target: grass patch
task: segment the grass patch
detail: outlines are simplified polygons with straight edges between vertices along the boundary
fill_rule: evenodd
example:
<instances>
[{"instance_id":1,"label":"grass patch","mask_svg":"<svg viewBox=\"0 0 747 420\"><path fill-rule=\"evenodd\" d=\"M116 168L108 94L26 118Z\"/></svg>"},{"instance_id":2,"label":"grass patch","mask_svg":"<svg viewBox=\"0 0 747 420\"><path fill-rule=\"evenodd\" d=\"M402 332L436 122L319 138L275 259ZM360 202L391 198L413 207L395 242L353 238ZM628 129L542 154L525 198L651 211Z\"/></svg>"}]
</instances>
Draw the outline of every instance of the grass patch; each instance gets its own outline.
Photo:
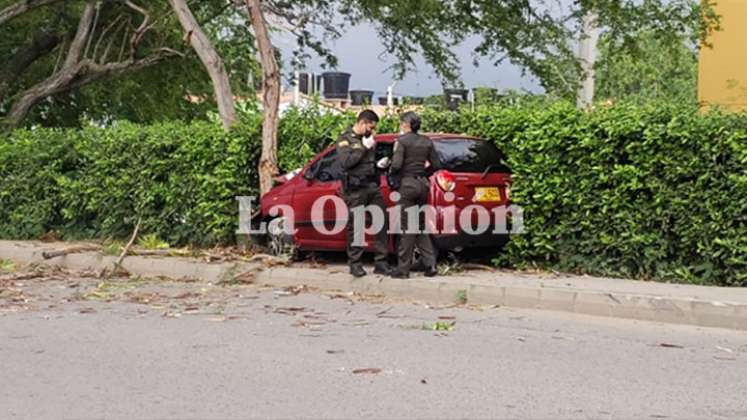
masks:
<instances>
[{"instance_id":1,"label":"grass patch","mask_svg":"<svg viewBox=\"0 0 747 420\"><path fill-rule=\"evenodd\" d=\"M118 293L122 291L136 289L146 281L140 277L136 277L125 281L118 281L114 282L110 281L103 281L97 284L96 288L82 295L82 299L89 300L112 301L116 297Z\"/></svg>"},{"instance_id":2,"label":"grass patch","mask_svg":"<svg viewBox=\"0 0 747 420\"><path fill-rule=\"evenodd\" d=\"M141 237L138 242L138 245L143 248L149 250L156 250L167 249L170 247L169 243L162 240L155 234L148 234Z\"/></svg>"},{"instance_id":3,"label":"grass patch","mask_svg":"<svg viewBox=\"0 0 747 420\"><path fill-rule=\"evenodd\" d=\"M457 291L455 296L457 303L464 305L468 302L468 299L467 290L463 289L458 291Z\"/></svg>"},{"instance_id":4,"label":"grass patch","mask_svg":"<svg viewBox=\"0 0 747 420\"><path fill-rule=\"evenodd\" d=\"M119 256L122 252L124 245L122 242L117 241L113 241L104 245L102 249L103 254L110 256Z\"/></svg>"},{"instance_id":5,"label":"grass patch","mask_svg":"<svg viewBox=\"0 0 747 420\"><path fill-rule=\"evenodd\" d=\"M452 331L455 327L456 321L448 322L439 321L432 324L423 324L422 329L432 331Z\"/></svg>"},{"instance_id":6,"label":"grass patch","mask_svg":"<svg viewBox=\"0 0 747 420\"><path fill-rule=\"evenodd\" d=\"M0 260L0 272L14 272L16 269L15 263L9 260L1 259Z\"/></svg>"}]
</instances>

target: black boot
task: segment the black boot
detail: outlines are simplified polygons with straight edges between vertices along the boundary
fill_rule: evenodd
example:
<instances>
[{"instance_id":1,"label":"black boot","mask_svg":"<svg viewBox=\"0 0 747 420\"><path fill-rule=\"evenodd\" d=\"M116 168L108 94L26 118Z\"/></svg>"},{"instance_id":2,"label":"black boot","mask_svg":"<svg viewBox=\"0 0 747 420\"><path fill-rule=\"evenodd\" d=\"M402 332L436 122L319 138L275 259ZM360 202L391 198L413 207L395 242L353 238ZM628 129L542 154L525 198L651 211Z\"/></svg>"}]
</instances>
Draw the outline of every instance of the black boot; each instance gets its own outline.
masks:
<instances>
[{"instance_id":1,"label":"black boot","mask_svg":"<svg viewBox=\"0 0 747 420\"><path fill-rule=\"evenodd\" d=\"M374 274L389 275L393 272L391 268L386 262L376 262L374 270Z\"/></svg>"},{"instance_id":2,"label":"black boot","mask_svg":"<svg viewBox=\"0 0 747 420\"><path fill-rule=\"evenodd\" d=\"M355 277L358 278L365 276L367 274L363 267L359 265L353 265L351 266L350 267L350 274Z\"/></svg>"},{"instance_id":3,"label":"black boot","mask_svg":"<svg viewBox=\"0 0 747 420\"><path fill-rule=\"evenodd\" d=\"M430 267L426 268L424 275L426 277L434 277L438 275L438 271L436 267Z\"/></svg>"},{"instance_id":4,"label":"black boot","mask_svg":"<svg viewBox=\"0 0 747 420\"><path fill-rule=\"evenodd\" d=\"M410 268L410 271L415 272L423 272L427 270L427 268L423 262L422 258L417 258L413 263Z\"/></svg>"}]
</instances>

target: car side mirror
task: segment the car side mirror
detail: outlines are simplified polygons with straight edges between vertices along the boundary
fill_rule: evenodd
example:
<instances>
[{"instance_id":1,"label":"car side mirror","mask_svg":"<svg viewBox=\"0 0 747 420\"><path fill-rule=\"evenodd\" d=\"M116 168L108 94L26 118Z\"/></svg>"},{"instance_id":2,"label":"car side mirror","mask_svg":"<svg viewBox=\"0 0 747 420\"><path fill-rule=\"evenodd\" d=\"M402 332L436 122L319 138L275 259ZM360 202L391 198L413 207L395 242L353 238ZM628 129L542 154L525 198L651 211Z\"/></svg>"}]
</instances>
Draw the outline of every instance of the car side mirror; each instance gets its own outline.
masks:
<instances>
[{"instance_id":1,"label":"car side mirror","mask_svg":"<svg viewBox=\"0 0 747 420\"><path fill-rule=\"evenodd\" d=\"M306 171L305 171L303 175L303 178L308 181L313 181L315 177L315 176L312 170L310 169Z\"/></svg>"}]
</instances>

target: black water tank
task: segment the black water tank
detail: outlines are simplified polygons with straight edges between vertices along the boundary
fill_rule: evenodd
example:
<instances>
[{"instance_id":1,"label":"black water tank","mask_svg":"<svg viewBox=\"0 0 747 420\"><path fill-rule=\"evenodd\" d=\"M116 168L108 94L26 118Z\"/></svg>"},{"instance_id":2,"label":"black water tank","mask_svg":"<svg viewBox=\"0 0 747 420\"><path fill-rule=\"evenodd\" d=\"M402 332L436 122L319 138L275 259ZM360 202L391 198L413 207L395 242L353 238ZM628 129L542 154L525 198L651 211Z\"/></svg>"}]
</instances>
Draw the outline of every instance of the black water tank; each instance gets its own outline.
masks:
<instances>
[{"instance_id":1,"label":"black water tank","mask_svg":"<svg viewBox=\"0 0 747 420\"><path fill-rule=\"evenodd\" d=\"M314 93L319 92L321 84L321 80L320 76L315 76L309 73L299 73L299 88L300 92L307 95L311 95ZM310 85L309 83L311 79L312 81L311 87L314 87L313 80L314 78L316 82L316 85L314 89L309 89Z\"/></svg>"},{"instance_id":2,"label":"black water tank","mask_svg":"<svg viewBox=\"0 0 747 420\"><path fill-rule=\"evenodd\" d=\"M386 96L380 96L379 99L379 104L384 106L388 105L388 97ZM399 98L397 97L393 97L393 106L398 106L399 104Z\"/></svg>"},{"instance_id":3,"label":"black water tank","mask_svg":"<svg viewBox=\"0 0 747 420\"><path fill-rule=\"evenodd\" d=\"M454 110L458 109L460 103L468 101L468 95L469 91L466 89L444 89L444 92L447 104L447 108L450 110Z\"/></svg>"},{"instance_id":4,"label":"black water tank","mask_svg":"<svg viewBox=\"0 0 747 420\"><path fill-rule=\"evenodd\" d=\"M374 92L367 90L350 90L350 95L351 101L353 106L371 105Z\"/></svg>"},{"instance_id":5,"label":"black water tank","mask_svg":"<svg viewBox=\"0 0 747 420\"><path fill-rule=\"evenodd\" d=\"M326 72L322 74L324 82L324 97L330 99L347 99L351 75L349 73L335 72Z\"/></svg>"}]
</instances>

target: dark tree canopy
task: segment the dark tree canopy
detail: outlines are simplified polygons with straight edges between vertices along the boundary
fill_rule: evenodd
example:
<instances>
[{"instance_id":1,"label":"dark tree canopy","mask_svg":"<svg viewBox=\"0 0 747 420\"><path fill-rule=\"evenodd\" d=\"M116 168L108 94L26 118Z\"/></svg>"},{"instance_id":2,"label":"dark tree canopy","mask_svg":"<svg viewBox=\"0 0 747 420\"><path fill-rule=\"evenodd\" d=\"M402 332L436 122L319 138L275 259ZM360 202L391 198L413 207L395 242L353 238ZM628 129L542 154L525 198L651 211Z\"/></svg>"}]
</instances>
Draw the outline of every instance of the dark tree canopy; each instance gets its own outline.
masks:
<instances>
[{"instance_id":1,"label":"dark tree canopy","mask_svg":"<svg viewBox=\"0 0 747 420\"><path fill-rule=\"evenodd\" d=\"M265 0L261 3L270 26L293 35L298 44L291 61L293 68L298 68L313 55L325 58L329 68L337 64L329 43L356 24L367 22L375 28L387 50L380 52L392 58L394 75L399 78L412 69L418 55L422 55L446 85L460 85L459 63L452 49L468 38L481 40L474 51L475 57L485 57L496 63L509 60L537 78L548 93L569 97L574 96L582 73L575 55L581 17L590 12L596 13L606 45L633 52L655 39L660 49L680 48L683 39L698 40L714 28L717 20L710 8L699 0L576 0L570 3L551 0ZM84 68L73 73L74 81L42 91L53 93L40 99L31 95L32 105L25 124L75 125L85 118L103 121L116 117L138 121L197 117L212 107L210 81L199 60L184 39L184 33L166 0L0 0L0 117L7 116L32 89L60 72L69 54L86 4L97 4L90 28L90 34L81 47L79 61ZM251 96L260 76L252 32L239 0L190 0L189 5L224 60L236 95ZM185 101L186 94L202 100L194 102ZM105 74L93 78L91 72L105 70ZM115 71L106 70L112 64L119 64Z\"/></svg>"},{"instance_id":2,"label":"dark tree canopy","mask_svg":"<svg viewBox=\"0 0 747 420\"><path fill-rule=\"evenodd\" d=\"M0 12L0 82L0 116L7 115L25 92L59 72L67 56L87 3L96 4L90 27L90 34L82 45L80 62L91 62L91 69L78 72L71 86L38 101L25 119L25 123L61 126L78 125L81 119L105 121L114 117L144 122L160 119L203 117L206 111L213 108L210 81L195 54L185 41L183 32L166 0L108 0L100 2L2 0L0 4L0 11L11 10L15 5L29 3L36 6L3 21L4 14ZM251 32L229 1L200 1L195 3L194 11L225 60L237 94L252 95L255 87L249 84L259 70L254 55ZM100 79L83 82L92 71L120 62L126 70L109 73ZM133 65L156 54L164 55L144 65ZM190 102L184 99L189 95L200 100Z\"/></svg>"}]
</instances>

